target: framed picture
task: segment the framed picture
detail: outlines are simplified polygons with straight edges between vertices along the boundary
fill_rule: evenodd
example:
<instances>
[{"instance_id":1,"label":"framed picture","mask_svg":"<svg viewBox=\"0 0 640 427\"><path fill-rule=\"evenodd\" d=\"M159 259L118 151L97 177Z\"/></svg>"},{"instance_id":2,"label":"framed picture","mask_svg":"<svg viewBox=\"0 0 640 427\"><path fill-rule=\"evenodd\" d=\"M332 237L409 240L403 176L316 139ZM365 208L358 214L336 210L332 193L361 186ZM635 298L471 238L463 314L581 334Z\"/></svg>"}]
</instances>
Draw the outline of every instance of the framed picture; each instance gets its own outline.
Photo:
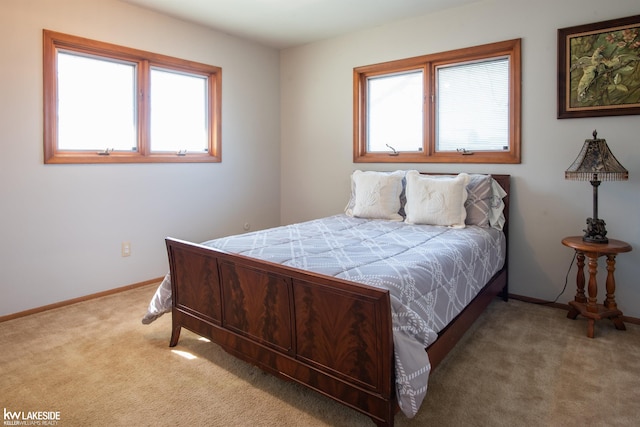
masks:
<instances>
[{"instance_id":1,"label":"framed picture","mask_svg":"<svg viewBox=\"0 0 640 427\"><path fill-rule=\"evenodd\" d=\"M566 28L558 29L558 118L568 118L640 114L640 15Z\"/></svg>"}]
</instances>

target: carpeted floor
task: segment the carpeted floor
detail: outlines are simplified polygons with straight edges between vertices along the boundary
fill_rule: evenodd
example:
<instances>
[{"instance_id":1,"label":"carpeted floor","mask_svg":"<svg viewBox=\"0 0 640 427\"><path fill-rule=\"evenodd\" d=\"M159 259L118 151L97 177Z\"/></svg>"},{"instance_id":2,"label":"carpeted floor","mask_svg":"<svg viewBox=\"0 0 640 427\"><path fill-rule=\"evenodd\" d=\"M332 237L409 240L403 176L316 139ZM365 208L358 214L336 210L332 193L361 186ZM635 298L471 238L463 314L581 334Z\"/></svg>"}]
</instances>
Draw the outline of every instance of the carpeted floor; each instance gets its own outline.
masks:
<instances>
[{"instance_id":1,"label":"carpeted floor","mask_svg":"<svg viewBox=\"0 0 640 427\"><path fill-rule=\"evenodd\" d=\"M59 411L61 426L374 426L367 417L295 384L280 380L230 356L216 346L185 330L177 347L169 348L171 317L167 314L146 327L139 322L157 285L141 288L5 322L0 323L0 402L7 423L7 412ZM512 300L507 303L496 299L431 377L427 398L416 418L408 419L399 412L394 419L397 426L634 426L640 418L640 326L627 324L627 331L617 331L609 321L596 322L596 339L586 338L586 322L582 317L570 321L562 310Z\"/></svg>"}]
</instances>

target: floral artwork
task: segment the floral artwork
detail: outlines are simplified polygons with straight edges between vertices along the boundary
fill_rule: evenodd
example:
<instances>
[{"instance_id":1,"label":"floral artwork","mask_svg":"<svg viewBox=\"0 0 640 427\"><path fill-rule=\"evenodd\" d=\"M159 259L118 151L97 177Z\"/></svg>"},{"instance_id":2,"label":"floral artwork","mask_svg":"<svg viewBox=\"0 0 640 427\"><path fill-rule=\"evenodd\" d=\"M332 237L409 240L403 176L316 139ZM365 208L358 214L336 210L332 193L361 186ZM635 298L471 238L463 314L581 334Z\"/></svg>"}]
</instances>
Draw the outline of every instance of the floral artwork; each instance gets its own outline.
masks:
<instances>
[{"instance_id":1,"label":"floral artwork","mask_svg":"<svg viewBox=\"0 0 640 427\"><path fill-rule=\"evenodd\" d=\"M559 118L630 114L640 114L640 16L559 30Z\"/></svg>"}]
</instances>

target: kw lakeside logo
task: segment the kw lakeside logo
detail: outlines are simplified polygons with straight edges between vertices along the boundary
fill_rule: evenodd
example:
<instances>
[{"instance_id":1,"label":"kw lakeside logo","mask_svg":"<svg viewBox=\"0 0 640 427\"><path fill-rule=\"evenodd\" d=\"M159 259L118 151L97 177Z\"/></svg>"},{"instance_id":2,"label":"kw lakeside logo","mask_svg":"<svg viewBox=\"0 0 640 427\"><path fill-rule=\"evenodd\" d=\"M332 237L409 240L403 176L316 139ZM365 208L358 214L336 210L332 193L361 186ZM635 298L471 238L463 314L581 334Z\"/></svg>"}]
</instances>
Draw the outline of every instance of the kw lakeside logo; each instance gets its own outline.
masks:
<instances>
[{"instance_id":1,"label":"kw lakeside logo","mask_svg":"<svg viewBox=\"0 0 640 427\"><path fill-rule=\"evenodd\" d=\"M56 426L61 419L59 411L11 411L4 407L3 416L3 426L31 426L35 425L42 426Z\"/></svg>"}]
</instances>

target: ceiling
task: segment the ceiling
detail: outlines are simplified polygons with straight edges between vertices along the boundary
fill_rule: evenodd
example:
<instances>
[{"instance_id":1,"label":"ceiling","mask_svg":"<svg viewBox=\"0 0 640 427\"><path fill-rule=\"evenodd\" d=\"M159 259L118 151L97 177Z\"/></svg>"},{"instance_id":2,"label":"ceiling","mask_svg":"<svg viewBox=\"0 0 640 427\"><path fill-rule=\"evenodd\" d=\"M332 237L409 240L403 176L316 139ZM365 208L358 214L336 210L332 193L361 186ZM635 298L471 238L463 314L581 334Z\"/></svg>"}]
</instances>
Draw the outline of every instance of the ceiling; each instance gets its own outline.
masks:
<instances>
[{"instance_id":1,"label":"ceiling","mask_svg":"<svg viewBox=\"0 0 640 427\"><path fill-rule=\"evenodd\" d=\"M255 41L261 44L280 49L304 44L337 36L351 32L381 25L391 22L472 3L479 0L122 0L128 3L136 5L186 20L201 24L230 35Z\"/></svg>"}]
</instances>

